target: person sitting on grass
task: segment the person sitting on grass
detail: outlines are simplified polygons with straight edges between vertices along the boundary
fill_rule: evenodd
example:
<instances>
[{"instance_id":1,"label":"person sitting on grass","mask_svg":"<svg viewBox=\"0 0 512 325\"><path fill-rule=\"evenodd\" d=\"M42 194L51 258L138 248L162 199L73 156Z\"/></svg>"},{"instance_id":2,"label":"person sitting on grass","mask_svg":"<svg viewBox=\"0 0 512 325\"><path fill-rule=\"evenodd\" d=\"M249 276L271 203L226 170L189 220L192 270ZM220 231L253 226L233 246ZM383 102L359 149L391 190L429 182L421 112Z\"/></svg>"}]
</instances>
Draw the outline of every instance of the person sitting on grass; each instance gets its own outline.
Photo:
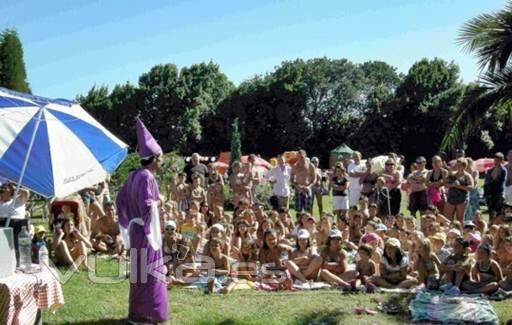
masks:
<instances>
[{"instance_id":1,"label":"person sitting on grass","mask_svg":"<svg viewBox=\"0 0 512 325\"><path fill-rule=\"evenodd\" d=\"M379 287L386 288L400 288L407 289L416 285L417 281L416 279L407 275L408 263L408 259L404 252L401 249L400 240L391 237L386 240L383 254L379 266L379 270L380 276L375 276L370 279L370 281Z\"/></svg>"},{"instance_id":2,"label":"person sitting on grass","mask_svg":"<svg viewBox=\"0 0 512 325\"><path fill-rule=\"evenodd\" d=\"M209 251L205 254L213 260L214 273L215 271L214 277L210 277L207 282L207 287L208 293L217 292L222 292L221 290L227 282L227 278L230 274L230 264L228 256L222 253L222 246L223 242L219 238L214 238L210 240L209 247Z\"/></svg>"},{"instance_id":3,"label":"person sitting on grass","mask_svg":"<svg viewBox=\"0 0 512 325\"><path fill-rule=\"evenodd\" d=\"M349 238L352 243L359 243L360 240L364 232L363 229L363 218L360 212L357 212L353 214L354 215L350 218L349 225Z\"/></svg>"},{"instance_id":4,"label":"person sitting on grass","mask_svg":"<svg viewBox=\"0 0 512 325\"><path fill-rule=\"evenodd\" d=\"M358 259L356 263L356 271L358 275L358 279L362 285L369 285L367 289L373 290L373 286L369 281L370 278L376 274L376 268L377 270L376 263L371 259L374 250L373 247L368 244L363 244L359 246L357 253L358 255Z\"/></svg>"},{"instance_id":5,"label":"person sitting on grass","mask_svg":"<svg viewBox=\"0 0 512 325\"><path fill-rule=\"evenodd\" d=\"M291 287L291 280L287 272L285 272L287 269L285 263L288 255L293 251L292 247L278 242L278 236L274 230L267 230L263 236L263 245L259 253L259 259L262 266L264 268L263 277L266 283L277 289L287 289Z\"/></svg>"},{"instance_id":6,"label":"person sitting on grass","mask_svg":"<svg viewBox=\"0 0 512 325\"><path fill-rule=\"evenodd\" d=\"M500 281L499 282L499 287L497 291L490 297L490 299L495 300L501 300L505 299L510 298L512 297L512 264L510 264L505 268L504 269L504 278Z\"/></svg>"},{"instance_id":7,"label":"person sitting on grass","mask_svg":"<svg viewBox=\"0 0 512 325\"><path fill-rule=\"evenodd\" d=\"M316 243L317 247L322 247L327 243L329 232L330 231L332 227L333 219L332 215L331 215L324 213L320 219L319 223L317 225L318 231L317 229L316 236Z\"/></svg>"},{"instance_id":8,"label":"person sitting on grass","mask_svg":"<svg viewBox=\"0 0 512 325\"><path fill-rule=\"evenodd\" d=\"M460 236L454 240L453 247L453 253L445 261L441 266L440 270L443 275L442 281L445 283L439 288L444 291L452 289L454 294L459 294L462 283L471 279L470 274L472 265L472 261L468 254L469 243L462 238Z\"/></svg>"},{"instance_id":9,"label":"person sitting on grass","mask_svg":"<svg viewBox=\"0 0 512 325\"><path fill-rule=\"evenodd\" d=\"M170 220L165 223L165 228L163 236L163 240L162 251L165 258L164 262L168 269L169 270L171 268L174 261L177 257L179 252L178 249L178 243L181 239L181 235L176 232L176 224L174 220Z\"/></svg>"},{"instance_id":10,"label":"person sitting on grass","mask_svg":"<svg viewBox=\"0 0 512 325\"><path fill-rule=\"evenodd\" d=\"M199 273L196 267L195 258L192 253L193 247L192 241L187 238L183 238L177 242L177 251L176 258L173 259L172 268L168 270L168 286L176 285L189 284L195 281Z\"/></svg>"},{"instance_id":11,"label":"person sitting on grass","mask_svg":"<svg viewBox=\"0 0 512 325\"><path fill-rule=\"evenodd\" d=\"M256 263L258 259L258 247L256 241L253 239L247 238L242 241L239 256L237 260L238 261L236 269L237 274L237 278L241 279L245 279L251 281L255 281L257 274L257 265Z\"/></svg>"},{"instance_id":12,"label":"person sitting on grass","mask_svg":"<svg viewBox=\"0 0 512 325\"><path fill-rule=\"evenodd\" d=\"M96 251L113 255L122 255L124 251L124 247L122 237L119 230L119 226L113 203L111 202L105 202L103 210L104 208L105 215L96 220L93 225L91 235L91 243Z\"/></svg>"},{"instance_id":13,"label":"person sitting on grass","mask_svg":"<svg viewBox=\"0 0 512 325\"><path fill-rule=\"evenodd\" d=\"M418 272L418 283L425 285L428 290L437 290L439 287L439 277L440 279L439 267L441 264L437 255L433 252L432 245L429 239L424 239L419 242L417 253L417 257L415 263L414 269Z\"/></svg>"},{"instance_id":14,"label":"person sitting on grass","mask_svg":"<svg viewBox=\"0 0 512 325\"><path fill-rule=\"evenodd\" d=\"M42 225L37 225L35 228L34 235L32 239L32 259L33 263L39 263L39 251L43 245L44 246L48 249L48 245L46 239L46 230L44 226Z\"/></svg>"},{"instance_id":15,"label":"person sitting on grass","mask_svg":"<svg viewBox=\"0 0 512 325\"><path fill-rule=\"evenodd\" d=\"M320 279L329 283L334 287L341 287L344 289L349 290L353 288L350 282L356 279L357 273L354 271L347 271L346 258L346 253L342 248L342 233L337 229L332 229L329 234L328 240L326 245L322 251L321 256L323 260L322 268L320 272ZM355 289L355 282L354 287Z\"/></svg>"},{"instance_id":16,"label":"person sitting on grass","mask_svg":"<svg viewBox=\"0 0 512 325\"><path fill-rule=\"evenodd\" d=\"M83 235L80 232L75 226L74 221L70 219L65 219L62 227L56 227L54 237L53 248L55 251L55 257L58 263L70 266L72 271L77 271L80 263L83 263L84 269L89 270L87 258L88 253L92 246L88 239Z\"/></svg>"},{"instance_id":17,"label":"person sitting on grass","mask_svg":"<svg viewBox=\"0 0 512 325\"><path fill-rule=\"evenodd\" d=\"M471 270L472 280L469 280L462 283L462 289L469 293L478 293L491 294L499 288L499 283L503 278L502 270L497 262L490 258L491 252L491 247L485 243L478 246L476 254L476 261Z\"/></svg>"},{"instance_id":18,"label":"person sitting on grass","mask_svg":"<svg viewBox=\"0 0 512 325\"><path fill-rule=\"evenodd\" d=\"M315 281L318 277L319 272L322 265L322 258L317 253L315 248L311 244L311 238L309 231L305 229L300 229L296 239L296 247L291 254L290 259L285 263L289 272L291 273L292 277L304 283L311 281Z\"/></svg>"},{"instance_id":19,"label":"person sitting on grass","mask_svg":"<svg viewBox=\"0 0 512 325\"><path fill-rule=\"evenodd\" d=\"M249 229L250 223L246 220L242 220L240 221L239 221L235 229L233 238L232 239L232 250L235 251L239 251L241 247L242 242L247 239L251 239L255 237L255 233L254 236L249 233Z\"/></svg>"}]
</instances>

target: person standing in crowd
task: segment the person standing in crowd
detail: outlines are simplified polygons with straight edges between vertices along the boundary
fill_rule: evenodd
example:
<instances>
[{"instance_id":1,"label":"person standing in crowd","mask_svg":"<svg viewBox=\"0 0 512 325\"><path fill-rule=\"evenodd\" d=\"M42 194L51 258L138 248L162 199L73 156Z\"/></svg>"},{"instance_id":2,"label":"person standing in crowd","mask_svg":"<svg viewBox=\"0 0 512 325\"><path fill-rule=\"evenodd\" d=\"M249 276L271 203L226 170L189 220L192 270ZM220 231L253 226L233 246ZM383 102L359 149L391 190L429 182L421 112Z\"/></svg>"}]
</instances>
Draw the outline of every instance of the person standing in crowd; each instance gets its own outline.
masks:
<instances>
[{"instance_id":1,"label":"person standing in crowd","mask_svg":"<svg viewBox=\"0 0 512 325\"><path fill-rule=\"evenodd\" d=\"M348 181L350 184L350 188L348 192L349 203L349 207L353 207L357 205L359 201L361 194L361 189L360 178L365 175L366 170L366 166L361 160L361 153L355 150L352 155L353 160L349 165L347 169L348 175Z\"/></svg>"},{"instance_id":2,"label":"person standing in crowd","mask_svg":"<svg viewBox=\"0 0 512 325\"><path fill-rule=\"evenodd\" d=\"M349 187L350 184L346 176L345 169L343 165L337 164L334 170L334 175L332 179L332 187L333 213L337 216L338 220L346 215L346 213L349 208L349 201L348 197Z\"/></svg>"},{"instance_id":3,"label":"person standing in crowd","mask_svg":"<svg viewBox=\"0 0 512 325\"><path fill-rule=\"evenodd\" d=\"M159 194L159 187L155 176L162 163L162 150L156 141L143 124L137 117L136 121L137 137L140 159L142 167L132 172L119 191L116 202L121 230L127 248L130 248L130 265L129 322L136 322L153 323L168 321L168 305L166 273L163 261L161 228L158 211Z\"/></svg>"},{"instance_id":4,"label":"person standing in crowd","mask_svg":"<svg viewBox=\"0 0 512 325\"><path fill-rule=\"evenodd\" d=\"M394 159L391 158L386 161L384 171L382 175L385 181L385 188L386 194L389 198L390 212L392 216L398 214L400 210L401 199L401 195L400 186L402 182L402 178L400 173L396 169L396 163Z\"/></svg>"},{"instance_id":5,"label":"person standing in crowd","mask_svg":"<svg viewBox=\"0 0 512 325\"><path fill-rule=\"evenodd\" d=\"M316 171L314 166L310 162L308 158L305 150L300 150L297 161L292 169L291 179L295 189L295 210L298 212L306 211L311 213L312 207L312 200L311 185L316 182Z\"/></svg>"},{"instance_id":6,"label":"person standing in crowd","mask_svg":"<svg viewBox=\"0 0 512 325\"><path fill-rule=\"evenodd\" d=\"M363 176L360 177L361 190L361 194L362 196L366 196L368 199L369 203L373 203L376 201L375 196L375 186L377 181L378 175L374 173L373 174L371 162L369 159L366 162L366 170Z\"/></svg>"},{"instance_id":7,"label":"person standing in crowd","mask_svg":"<svg viewBox=\"0 0 512 325\"><path fill-rule=\"evenodd\" d=\"M507 170L507 177L505 186L505 203L509 205L512 205L512 150L509 150L507 154L507 165L505 166Z\"/></svg>"},{"instance_id":8,"label":"person standing in crowd","mask_svg":"<svg viewBox=\"0 0 512 325\"><path fill-rule=\"evenodd\" d=\"M469 197L469 192L474 188L473 177L466 171L467 165L467 160L464 158L459 158L456 162L456 171L450 173L446 180L445 185L448 189L447 202L445 209L445 216L452 221L455 214L457 220L462 224Z\"/></svg>"},{"instance_id":9,"label":"person standing in crowd","mask_svg":"<svg viewBox=\"0 0 512 325\"><path fill-rule=\"evenodd\" d=\"M191 184L192 182L193 175L198 175L201 179L201 183L203 187L206 187L207 185L208 170L207 166L200 162L200 155L197 153L193 153L191 157L191 164L186 165L184 171L186 173L187 177L187 183Z\"/></svg>"},{"instance_id":10,"label":"person standing in crowd","mask_svg":"<svg viewBox=\"0 0 512 325\"><path fill-rule=\"evenodd\" d=\"M440 211L444 211L445 196L443 184L445 179L448 175L448 171L443 166L443 161L441 157L437 155L432 157L432 170L428 172L427 179L427 187L428 201L429 205L435 205Z\"/></svg>"},{"instance_id":11,"label":"person standing in crowd","mask_svg":"<svg viewBox=\"0 0 512 325\"><path fill-rule=\"evenodd\" d=\"M0 225L5 226L9 215L11 218L9 227L13 228L14 243L15 247L16 259L19 260L18 241L18 235L21 231L23 226L28 227L28 222L26 218L26 204L30 197L30 192L26 189L20 187L17 197L14 198L15 195L16 185L12 183L3 183L0 187Z\"/></svg>"},{"instance_id":12,"label":"person standing in crowd","mask_svg":"<svg viewBox=\"0 0 512 325\"><path fill-rule=\"evenodd\" d=\"M249 168L249 172L251 176L252 182L252 186L251 190L252 200L254 202L256 202L256 190L257 188L260 183L260 176L256 167L256 158L257 158L255 154L250 154L248 158Z\"/></svg>"},{"instance_id":13,"label":"person standing in crowd","mask_svg":"<svg viewBox=\"0 0 512 325\"><path fill-rule=\"evenodd\" d=\"M467 157L468 165L466 171L470 174L473 179L473 183L474 185L473 189L469 193L469 197L468 202L464 216L464 221L469 221L473 220L474 215L476 211L478 211L480 204L480 193L478 187L478 180L479 174L475 167L475 163L472 158Z\"/></svg>"},{"instance_id":14,"label":"person standing in crowd","mask_svg":"<svg viewBox=\"0 0 512 325\"><path fill-rule=\"evenodd\" d=\"M275 200L274 208L279 211L283 209L287 210L289 205L290 187L290 183L291 175L292 171L290 166L285 162L284 156L278 156L278 165L271 169L267 175L268 180L272 185L272 194Z\"/></svg>"},{"instance_id":15,"label":"person standing in crowd","mask_svg":"<svg viewBox=\"0 0 512 325\"><path fill-rule=\"evenodd\" d=\"M421 156L416 159L415 165L417 169L408 176L407 181L410 187L409 202L408 208L411 213L411 215L415 217L418 210L421 213L426 210L428 205L427 184L427 179L428 171L425 167L426 163L426 159Z\"/></svg>"},{"instance_id":16,"label":"person standing in crowd","mask_svg":"<svg viewBox=\"0 0 512 325\"><path fill-rule=\"evenodd\" d=\"M239 204L242 200L247 200L251 205L252 195L251 197L252 180L250 175L247 169L244 171L242 163L239 161L235 161L232 165L232 171L229 177L229 183L231 187L233 194L232 201L234 208L237 208Z\"/></svg>"},{"instance_id":17,"label":"person standing in crowd","mask_svg":"<svg viewBox=\"0 0 512 325\"><path fill-rule=\"evenodd\" d=\"M324 189L322 182L323 176L322 171L319 167L319 160L316 156L311 159L311 162L315 168L316 180L312 187L313 201L312 205L314 205L315 200L316 201L318 206L319 214L321 217L323 214L323 201L322 201Z\"/></svg>"},{"instance_id":18,"label":"person standing in crowd","mask_svg":"<svg viewBox=\"0 0 512 325\"><path fill-rule=\"evenodd\" d=\"M484 194L489 212L489 222L491 225L496 217L496 214L502 210L504 201L504 195L506 183L507 179L508 179L507 170L503 165L504 158L503 153L499 152L494 155L494 167L488 170L485 175Z\"/></svg>"}]
</instances>

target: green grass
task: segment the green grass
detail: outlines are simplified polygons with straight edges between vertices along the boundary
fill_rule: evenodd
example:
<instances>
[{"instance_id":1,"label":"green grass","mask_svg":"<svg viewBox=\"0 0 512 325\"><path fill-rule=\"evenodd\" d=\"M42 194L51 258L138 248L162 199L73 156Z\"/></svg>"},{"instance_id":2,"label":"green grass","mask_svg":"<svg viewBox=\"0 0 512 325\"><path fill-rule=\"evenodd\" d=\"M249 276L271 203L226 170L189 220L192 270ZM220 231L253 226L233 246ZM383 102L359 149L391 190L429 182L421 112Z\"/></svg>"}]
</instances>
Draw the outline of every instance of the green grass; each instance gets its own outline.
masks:
<instances>
[{"instance_id":1,"label":"green grass","mask_svg":"<svg viewBox=\"0 0 512 325\"><path fill-rule=\"evenodd\" d=\"M170 323L175 324L361 324L399 324L408 322L407 296L395 296L387 294L378 294L370 295L360 294L342 295L339 291L331 290L311 292L280 292L270 293L254 291L236 291L226 296L219 295L205 296L200 290L172 288L169 292ZM44 324L122 324L128 312L128 294L129 284L127 280L114 284L95 284L90 281L86 273L82 272L74 275L67 283L62 285L66 304L54 314L46 311L43 316ZM394 298L401 299L403 312L393 316L380 313L374 316L360 316L352 314L352 308L362 305L374 309L376 305L370 299L375 298L383 301ZM512 318L512 301L491 302L502 324ZM116 277L117 273L117 265L113 262L99 258L96 268L97 275ZM331 197L324 197L324 211L331 211ZM401 211L406 212L406 199L403 198ZM314 215L319 215L315 204Z\"/></svg>"},{"instance_id":2,"label":"green grass","mask_svg":"<svg viewBox=\"0 0 512 325\"><path fill-rule=\"evenodd\" d=\"M409 317L407 311L408 295L373 294L357 294L343 295L339 291L331 290L311 292L277 292L269 293L250 290L236 291L228 295L206 295L196 289L172 288L169 292L170 323L175 324L356 324L393 324L406 323ZM62 285L66 304L54 314L46 311L43 316L44 324L122 324L127 314L128 291L129 287L128 279L116 284L95 284L90 281L86 273L82 272L75 275L66 283ZM374 310L376 306L370 299L375 298L385 301L393 298L400 299L403 311L397 315L388 315L380 313L374 316L360 316L352 314L352 308L360 306L366 306ZM101 258L96 265L97 274L101 276L114 276L118 273L116 264ZM507 301L492 303L502 323L512 318L512 304Z\"/></svg>"}]
</instances>

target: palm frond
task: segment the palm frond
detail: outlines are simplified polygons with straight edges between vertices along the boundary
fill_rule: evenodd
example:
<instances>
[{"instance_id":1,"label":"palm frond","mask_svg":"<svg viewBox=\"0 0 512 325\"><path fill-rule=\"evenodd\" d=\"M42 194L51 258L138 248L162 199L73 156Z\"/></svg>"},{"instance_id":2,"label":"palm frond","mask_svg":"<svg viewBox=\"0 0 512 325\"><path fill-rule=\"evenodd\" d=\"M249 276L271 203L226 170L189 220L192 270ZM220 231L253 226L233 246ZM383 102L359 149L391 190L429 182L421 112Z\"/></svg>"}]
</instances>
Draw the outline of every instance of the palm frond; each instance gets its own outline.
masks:
<instances>
[{"instance_id":1,"label":"palm frond","mask_svg":"<svg viewBox=\"0 0 512 325\"><path fill-rule=\"evenodd\" d=\"M463 47L466 51L475 53L479 65L482 70L486 69L489 71L498 71L506 67L512 54L512 3L508 3L507 7L499 12L483 14L476 17L465 23L461 29L457 40Z\"/></svg>"},{"instance_id":2,"label":"palm frond","mask_svg":"<svg viewBox=\"0 0 512 325\"><path fill-rule=\"evenodd\" d=\"M497 105L503 102L512 100L512 67L507 67L498 73L487 72L482 77L482 85L467 90L459 107L453 118L451 126L442 141L441 148L443 150L452 149L459 146L464 143L474 129L477 128L485 113L490 112Z\"/></svg>"}]
</instances>

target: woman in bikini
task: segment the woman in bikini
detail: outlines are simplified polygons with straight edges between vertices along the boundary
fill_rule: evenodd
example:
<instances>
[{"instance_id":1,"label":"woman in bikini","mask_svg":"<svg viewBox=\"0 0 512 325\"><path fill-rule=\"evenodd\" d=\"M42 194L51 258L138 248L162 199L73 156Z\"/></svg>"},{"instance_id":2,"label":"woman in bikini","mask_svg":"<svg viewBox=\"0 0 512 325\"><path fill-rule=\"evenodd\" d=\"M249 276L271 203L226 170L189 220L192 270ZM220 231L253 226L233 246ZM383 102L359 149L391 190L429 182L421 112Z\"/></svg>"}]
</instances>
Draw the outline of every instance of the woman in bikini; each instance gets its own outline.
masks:
<instances>
[{"instance_id":1,"label":"woman in bikini","mask_svg":"<svg viewBox=\"0 0 512 325\"><path fill-rule=\"evenodd\" d=\"M462 224L469 197L469 193L474 187L472 175L466 171L467 165L467 160L464 158L458 158L456 164L456 171L451 173L446 179L445 185L448 189L447 202L445 209L445 215L448 219L453 220L455 214L457 220Z\"/></svg>"},{"instance_id":2,"label":"woman in bikini","mask_svg":"<svg viewBox=\"0 0 512 325\"><path fill-rule=\"evenodd\" d=\"M444 180L448 175L448 171L442 167L442 158L436 155L432 159L432 170L428 172L427 179L427 185L428 201L429 205L435 205L439 210L443 211L445 203L445 196L443 184Z\"/></svg>"}]
</instances>

